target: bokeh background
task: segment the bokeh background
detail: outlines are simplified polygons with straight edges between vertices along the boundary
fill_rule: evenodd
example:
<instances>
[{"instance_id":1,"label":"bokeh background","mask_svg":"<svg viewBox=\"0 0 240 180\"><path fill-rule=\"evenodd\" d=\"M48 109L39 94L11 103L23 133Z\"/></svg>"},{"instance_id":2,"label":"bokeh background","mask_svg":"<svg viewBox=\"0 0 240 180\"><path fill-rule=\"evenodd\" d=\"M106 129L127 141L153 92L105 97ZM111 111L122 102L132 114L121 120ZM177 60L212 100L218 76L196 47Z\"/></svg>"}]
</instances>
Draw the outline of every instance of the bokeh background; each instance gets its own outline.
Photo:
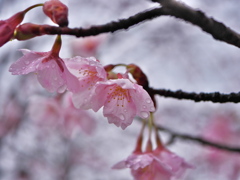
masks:
<instances>
[{"instance_id":1,"label":"bokeh background","mask_svg":"<svg viewBox=\"0 0 240 180\"><path fill-rule=\"evenodd\" d=\"M0 168L0 179L5 180L112 180L132 180L129 170L111 170L112 165L125 158L133 151L141 126L140 122L136 120L124 131L108 123L101 113L87 112L94 120L86 134L81 128L74 128L66 132L64 125L58 122L52 123L53 116L42 117L42 123L39 117L46 110L47 104L57 95L46 92L38 83L34 75L12 76L8 70L10 65L23 55L17 50L26 48L36 51L49 51L56 36L44 36L21 42L14 40L0 48ZM176 18L164 16L140 24L126 30L83 39L64 35L61 57L66 58L76 55L89 56L94 56L100 60L103 65L122 63L134 63L141 67L148 77L151 87L198 92L213 92L217 91L222 93L239 92L240 88L240 50L234 46L215 40L197 27ZM157 97L158 110L155 114L156 123L180 133L207 138L213 141L232 146L240 146L240 105L231 103L222 104L206 102L195 103L191 101ZM179 140L167 146L171 151L182 157L196 168L186 172L182 180L240 180L240 154L213 149L193 142ZM68 0L63 2L69 6L69 27L89 27L128 17L144 10L156 7L159 5L146 0ZM212 17L240 33L239 14L240 1L235 0L183 0L187 5L201 10ZM0 19L6 19L15 13L37 3L43 3L43 0L0 0ZM29 12L23 21L42 24L53 24L42 12L40 7ZM160 132L164 142L168 142L170 135L166 133Z\"/></svg>"}]
</instances>

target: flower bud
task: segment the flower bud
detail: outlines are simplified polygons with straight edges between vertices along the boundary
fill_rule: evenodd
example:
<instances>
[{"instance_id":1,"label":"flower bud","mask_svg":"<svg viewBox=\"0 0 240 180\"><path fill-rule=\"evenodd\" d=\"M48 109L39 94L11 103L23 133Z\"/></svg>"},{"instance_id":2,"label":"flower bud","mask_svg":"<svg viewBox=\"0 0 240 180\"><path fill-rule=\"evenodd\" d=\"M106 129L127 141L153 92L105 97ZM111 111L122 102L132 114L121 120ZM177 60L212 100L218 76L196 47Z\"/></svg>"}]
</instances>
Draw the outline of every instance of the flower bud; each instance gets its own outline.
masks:
<instances>
[{"instance_id":1,"label":"flower bud","mask_svg":"<svg viewBox=\"0 0 240 180\"><path fill-rule=\"evenodd\" d=\"M26 24L23 24L17 27L15 31L14 38L18 40L25 40L33 38L37 36L40 36L45 34L42 29L47 26L49 25L41 25L29 23L24 23Z\"/></svg>"},{"instance_id":2,"label":"flower bud","mask_svg":"<svg viewBox=\"0 0 240 180\"><path fill-rule=\"evenodd\" d=\"M58 0L50 0L46 2L45 2L43 6L43 10L46 15L55 23L59 25L61 27L68 26L68 10L67 6L62 3Z\"/></svg>"},{"instance_id":3,"label":"flower bud","mask_svg":"<svg viewBox=\"0 0 240 180\"><path fill-rule=\"evenodd\" d=\"M17 25L21 23L24 17L25 12L24 11L20 11L22 12L19 12L14 15L8 19L6 20L1 20L0 23L0 47L10 40L13 37L14 31Z\"/></svg>"},{"instance_id":4,"label":"flower bud","mask_svg":"<svg viewBox=\"0 0 240 180\"><path fill-rule=\"evenodd\" d=\"M133 64L130 64L126 66L127 69L129 73L131 73L133 77L137 82L139 85L143 86L144 89L148 89L149 87L149 85L147 77L137 65Z\"/></svg>"}]
</instances>

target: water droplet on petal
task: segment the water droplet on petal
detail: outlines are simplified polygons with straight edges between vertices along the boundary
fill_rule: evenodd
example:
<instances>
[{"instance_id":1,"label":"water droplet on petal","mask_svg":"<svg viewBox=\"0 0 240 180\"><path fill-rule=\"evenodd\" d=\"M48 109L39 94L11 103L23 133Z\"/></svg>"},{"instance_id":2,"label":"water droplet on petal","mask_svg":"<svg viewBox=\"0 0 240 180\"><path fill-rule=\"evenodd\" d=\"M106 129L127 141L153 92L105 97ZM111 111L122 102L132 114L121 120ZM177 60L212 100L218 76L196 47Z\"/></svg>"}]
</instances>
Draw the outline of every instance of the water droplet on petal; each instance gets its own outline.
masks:
<instances>
[{"instance_id":1,"label":"water droplet on petal","mask_svg":"<svg viewBox=\"0 0 240 180\"><path fill-rule=\"evenodd\" d=\"M54 77L54 80L57 81L59 79L56 77Z\"/></svg>"},{"instance_id":2,"label":"water droplet on petal","mask_svg":"<svg viewBox=\"0 0 240 180\"><path fill-rule=\"evenodd\" d=\"M148 113L143 111L141 112L140 113L141 117L143 118L147 118L148 117Z\"/></svg>"},{"instance_id":3,"label":"water droplet on petal","mask_svg":"<svg viewBox=\"0 0 240 180\"><path fill-rule=\"evenodd\" d=\"M122 120L125 120L125 118L123 114L120 114L119 118Z\"/></svg>"},{"instance_id":4,"label":"water droplet on petal","mask_svg":"<svg viewBox=\"0 0 240 180\"><path fill-rule=\"evenodd\" d=\"M124 109L124 112L127 112L127 109Z\"/></svg>"},{"instance_id":5,"label":"water droplet on petal","mask_svg":"<svg viewBox=\"0 0 240 180\"><path fill-rule=\"evenodd\" d=\"M55 68L55 64L52 64L52 68Z\"/></svg>"},{"instance_id":6,"label":"water droplet on petal","mask_svg":"<svg viewBox=\"0 0 240 180\"><path fill-rule=\"evenodd\" d=\"M151 99L148 98L146 101L149 105L151 103Z\"/></svg>"},{"instance_id":7,"label":"water droplet on petal","mask_svg":"<svg viewBox=\"0 0 240 180\"><path fill-rule=\"evenodd\" d=\"M23 71L26 67L22 67Z\"/></svg>"},{"instance_id":8,"label":"water droplet on petal","mask_svg":"<svg viewBox=\"0 0 240 180\"><path fill-rule=\"evenodd\" d=\"M30 63L27 59L25 62L26 66L27 65Z\"/></svg>"},{"instance_id":9,"label":"water droplet on petal","mask_svg":"<svg viewBox=\"0 0 240 180\"><path fill-rule=\"evenodd\" d=\"M146 107L147 106L143 105L143 109L146 109Z\"/></svg>"}]
</instances>

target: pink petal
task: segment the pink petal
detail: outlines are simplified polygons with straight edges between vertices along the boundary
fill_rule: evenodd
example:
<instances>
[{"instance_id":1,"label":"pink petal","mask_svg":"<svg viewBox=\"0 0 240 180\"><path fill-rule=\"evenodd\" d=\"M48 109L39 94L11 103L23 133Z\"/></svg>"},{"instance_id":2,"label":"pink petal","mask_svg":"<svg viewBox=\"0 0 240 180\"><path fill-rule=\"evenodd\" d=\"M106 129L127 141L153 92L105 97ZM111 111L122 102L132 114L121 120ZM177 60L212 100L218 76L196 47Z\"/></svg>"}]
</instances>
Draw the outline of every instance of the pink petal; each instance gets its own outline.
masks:
<instances>
[{"instance_id":1,"label":"pink petal","mask_svg":"<svg viewBox=\"0 0 240 180\"><path fill-rule=\"evenodd\" d=\"M130 90L130 93L133 101L136 106L137 112L137 116L141 117L141 118L145 119L149 117L149 112L151 112L155 111L155 109L154 104L149 95L140 85L134 84L135 88L134 90Z\"/></svg>"},{"instance_id":2,"label":"pink petal","mask_svg":"<svg viewBox=\"0 0 240 180\"><path fill-rule=\"evenodd\" d=\"M44 54L37 53L33 51L30 51L26 49L23 49L21 50L24 56L19 59L14 63L10 66L9 71L12 72L13 75L28 74L28 73L36 71L37 68L39 63L40 63L42 59Z\"/></svg>"},{"instance_id":3,"label":"pink petal","mask_svg":"<svg viewBox=\"0 0 240 180\"><path fill-rule=\"evenodd\" d=\"M49 91L51 92L55 92L56 91L60 88L65 85L65 80L63 76L63 74L61 70L55 60L50 60L50 61L42 63L42 62L39 64L37 74L38 79L41 85Z\"/></svg>"}]
</instances>

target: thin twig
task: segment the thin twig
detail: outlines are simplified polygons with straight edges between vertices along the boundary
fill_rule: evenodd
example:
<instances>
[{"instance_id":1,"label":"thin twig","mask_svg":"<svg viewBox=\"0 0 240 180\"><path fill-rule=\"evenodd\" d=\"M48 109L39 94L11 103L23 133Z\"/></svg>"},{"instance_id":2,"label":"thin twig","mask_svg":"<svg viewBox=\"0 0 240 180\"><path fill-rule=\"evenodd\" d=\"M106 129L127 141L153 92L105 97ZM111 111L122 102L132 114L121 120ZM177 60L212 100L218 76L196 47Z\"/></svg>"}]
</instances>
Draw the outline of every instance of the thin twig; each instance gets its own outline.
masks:
<instances>
[{"instance_id":1,"label":"thin twig","mask_svg":"<svg viewBox=\"0 0 240 180\"><path fill-rule=\"evenodd\" d=\"M185 92L181 90L174 91L163 89L155 89L149 88L149 93L151 94L160 95L165 97L169 97L173 98L180 99L192 100L196 102L204 101L208 101L216 103L229 103L227 102L235 103L239 103L240 101L240 92L238 93L223 94L218 92L209 93L205 93L201 92L202 93L189 92Z\"/></svg>"},{"instance_id":2,"label":"thin twig","mask_svg":"<svg viewBox=\"0 0 240 180\"><path fill-rule=\"evenodd\" d=\"M231 147L224 145L208 141L208 140L198 137L195 137L190 135L178 133L171 130L167 128L161 126L157 126L157 128L158 130L166 132L170 134L175 138L173 139L180 139L188 141L190 141L202 144L203 145L209 146L219 149L228 151L233 152L240 153L240 147Z\"/></svg>"}]
</instances>

